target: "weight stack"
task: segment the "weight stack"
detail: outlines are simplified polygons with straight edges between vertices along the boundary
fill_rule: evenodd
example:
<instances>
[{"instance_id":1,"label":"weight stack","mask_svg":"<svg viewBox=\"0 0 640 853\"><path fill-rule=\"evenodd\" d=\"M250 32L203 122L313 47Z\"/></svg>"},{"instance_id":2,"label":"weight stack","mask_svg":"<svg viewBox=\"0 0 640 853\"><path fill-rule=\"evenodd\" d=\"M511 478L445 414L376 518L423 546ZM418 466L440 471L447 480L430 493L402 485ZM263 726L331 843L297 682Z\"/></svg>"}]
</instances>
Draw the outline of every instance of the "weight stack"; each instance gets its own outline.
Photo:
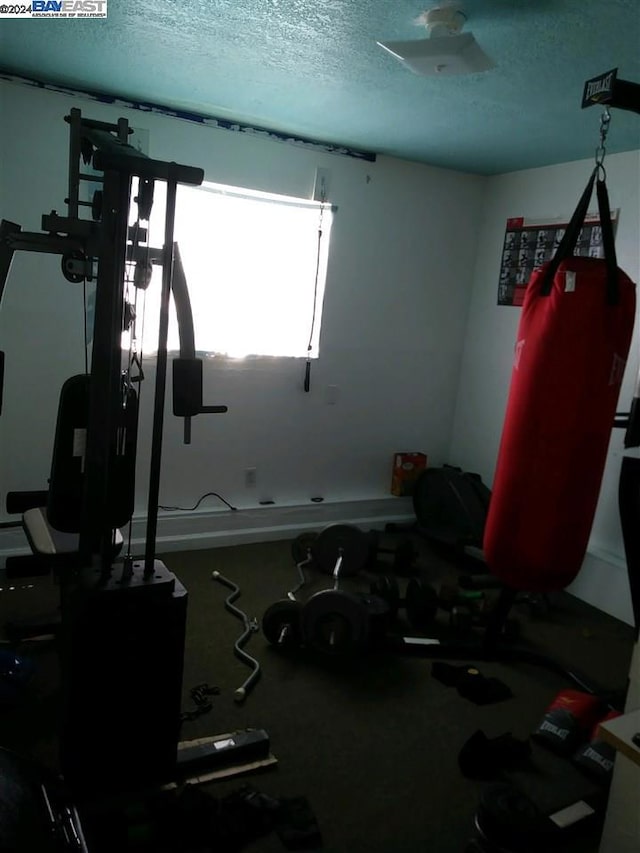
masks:
<instances>
[{"instance_id":1,"label":"weight stack","mask_svg":"<svg viewBox=\"0 0 640 853\"><path fill-rule=\"evenodd\" d=\"M170 781L175 777L180 726L183 663L188 592L162 562L156 560L153 577L144 580L142 562L133 563L133 577L128 582L121 582L121 566L114 569L111 579L100 581L100 570L86 569L74 585L63 585L61 644L62 701L60 735L60 762L65 781L76 795L82 797L109 791L133 790Z\"/></svg>"}]
</instances>

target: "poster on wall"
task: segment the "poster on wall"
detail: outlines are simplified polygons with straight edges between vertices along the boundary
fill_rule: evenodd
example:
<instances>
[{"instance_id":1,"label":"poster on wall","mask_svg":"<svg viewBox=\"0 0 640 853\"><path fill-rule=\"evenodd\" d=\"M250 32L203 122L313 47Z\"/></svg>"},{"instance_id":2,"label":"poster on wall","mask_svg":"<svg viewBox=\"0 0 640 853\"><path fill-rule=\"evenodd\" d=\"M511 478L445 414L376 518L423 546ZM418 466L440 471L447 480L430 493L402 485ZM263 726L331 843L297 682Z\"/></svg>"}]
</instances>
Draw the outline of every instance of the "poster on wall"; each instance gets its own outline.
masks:
<instances>
[{"instance_id":1,"label":"poster on wall","mask_svg":"<svg viewBox=\"0 0 640 853\"><path fill-rule=\"evenodd\" d=\"M507 219L501 263L498 291L498 305L517 306L522 305L527 284L534 270L539 268L553 256L565 232L568 222L549 219L545 221L528 219L518 217ZM587 214L574 251L575 255L599 258L603 256L602 233L599 214ZM611 216L615 234L618 210L611 210Z\"/></svg>"}]
</instances>

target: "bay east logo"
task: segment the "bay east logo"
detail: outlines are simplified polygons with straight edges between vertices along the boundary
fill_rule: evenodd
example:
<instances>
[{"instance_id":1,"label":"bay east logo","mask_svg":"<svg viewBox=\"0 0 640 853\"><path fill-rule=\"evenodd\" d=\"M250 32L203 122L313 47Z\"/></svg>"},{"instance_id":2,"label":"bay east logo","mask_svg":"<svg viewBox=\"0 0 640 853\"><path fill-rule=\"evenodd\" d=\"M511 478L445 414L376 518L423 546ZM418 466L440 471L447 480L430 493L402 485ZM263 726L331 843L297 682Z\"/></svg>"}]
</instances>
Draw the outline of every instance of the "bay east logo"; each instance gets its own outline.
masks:
<instances>
[{"instance_id":1,"label":"bay east logo","mask_svg":"<svg viewBox=\"0 0 640 853\"><path fill-rule=\"evenodd\" d=\"M107 0L31 0L31 17L87 18L107 18Z\"/></svg>"}]
</instances>

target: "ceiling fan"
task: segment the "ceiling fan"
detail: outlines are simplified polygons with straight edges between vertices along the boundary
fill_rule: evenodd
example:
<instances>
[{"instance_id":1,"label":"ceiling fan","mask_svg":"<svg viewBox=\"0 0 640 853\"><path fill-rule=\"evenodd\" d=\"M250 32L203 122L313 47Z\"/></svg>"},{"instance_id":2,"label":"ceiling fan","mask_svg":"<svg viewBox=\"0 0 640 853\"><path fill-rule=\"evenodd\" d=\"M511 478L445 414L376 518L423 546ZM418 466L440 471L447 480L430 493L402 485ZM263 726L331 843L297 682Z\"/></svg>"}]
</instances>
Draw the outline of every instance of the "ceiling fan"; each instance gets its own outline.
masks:
<instances>
[{"instance_id":1,"label":"ceiling fan","mask_svg":"<svg viewBox=\"0 0 640 853\"><path fill-rule=\"evenodd\" d=\"M427 38L404 41L380 41L376 43L415 73L421 75L446 75L484 72L496 65L477 43L472 33L461 33L467 18L465 14L457 3L448 3L424 12L413 23L425 26L429 34Z\"/></svg>"}]
</instances>

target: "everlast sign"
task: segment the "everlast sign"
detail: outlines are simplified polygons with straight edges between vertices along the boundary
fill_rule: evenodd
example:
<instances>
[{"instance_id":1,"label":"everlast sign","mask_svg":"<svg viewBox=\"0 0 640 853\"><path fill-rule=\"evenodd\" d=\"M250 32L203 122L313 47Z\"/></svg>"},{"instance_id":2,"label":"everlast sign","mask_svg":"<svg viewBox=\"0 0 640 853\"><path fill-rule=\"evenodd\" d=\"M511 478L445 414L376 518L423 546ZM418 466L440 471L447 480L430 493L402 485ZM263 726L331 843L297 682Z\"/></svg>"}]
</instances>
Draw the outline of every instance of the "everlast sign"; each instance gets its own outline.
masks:
<instances>
[{"instance_id":1,"label":"everlast sign","mask_svg":"<svg viewBox=\"0 0 640 853\"><path fill-rule=\"evenodd\" d=\"M614 69L586 82L583 97L582 107L598 103L605 103L611 100L611 98L616 79L617 69Z\"/></svg>"}]
</instances>

